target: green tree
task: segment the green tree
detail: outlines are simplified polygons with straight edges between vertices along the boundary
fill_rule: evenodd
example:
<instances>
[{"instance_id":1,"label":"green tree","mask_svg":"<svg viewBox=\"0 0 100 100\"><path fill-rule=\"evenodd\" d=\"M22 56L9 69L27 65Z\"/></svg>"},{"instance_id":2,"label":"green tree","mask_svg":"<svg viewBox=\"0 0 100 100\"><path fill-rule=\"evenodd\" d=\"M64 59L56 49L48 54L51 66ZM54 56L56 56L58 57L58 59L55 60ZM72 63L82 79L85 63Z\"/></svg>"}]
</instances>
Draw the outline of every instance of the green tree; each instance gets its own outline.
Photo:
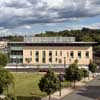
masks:
<instances>
[{"instance_id":1,"label":"green tree","mask_svg":"<svg viewBox=\"0 0 100 100\"><path fill-rule=\"evenodd\" d=\"M67 81L74 82L74 86L75 88L75 83L76 81L80 81L82 78L82 73L80 69L78 68L78 64L74 62L74 63L69 66L69 67L65 69L65 78Z\"/></svg>"},{"instance_id":2,"label":"green tree","mask_svg":"<svg viewBox=\"0 0 100 100\"><path fill-rule=\"evenodd\" d=\"M4 89L8 89L6 90L8 91L9 84L10 85L14 83L13 80L13 75L7 70L3 68L0 68L0 93L2 93Z\"/></svg>"},{"instance_id":3,"label":"green tree","mask_svg":"<svg viewBox=\"0 0 100 100\"><path fill-rule=\"evenodd\" d=\"M95 72L96 72L97 66L96 64L91 61L90 60L90 64L88 66L89 71L93 73L93 77Z\"/></svg>"},{"instance_id":4,"label":"green tree","mask_svg":"<svg viewBox=\"0 0 100 100\"><path fill-rule=\"evenodd\" d=\"M83 74L84 79L89 76L89 72L84 68L81 69L81 70Z\"/></svg>"},{"instance_id":5,"label":"green tree","mask_svg":"<svg viewBox=\"0 0 100 100\"><path fill-rule=\"evenodd\" d=\"M8 61L8 59L7 55L6 55L2 53L0 53L0 67L5 67L7 65Z\"/></svg>"},{"instance_id":6,"label":"green tree","mask_svg":"<svg viewBox=\"0 0 100 100\"><path fill-rule=\"evenodd\" d=\"M38 85L39 85L39 87L42 92L46 92L47 94L48 96L49 94L49 100L50 100L51 96L51 94L60 89L60 82L58 78L50 68L48 71L44 76L45 77L42 77Z\"/></svg>"}]
</instances>

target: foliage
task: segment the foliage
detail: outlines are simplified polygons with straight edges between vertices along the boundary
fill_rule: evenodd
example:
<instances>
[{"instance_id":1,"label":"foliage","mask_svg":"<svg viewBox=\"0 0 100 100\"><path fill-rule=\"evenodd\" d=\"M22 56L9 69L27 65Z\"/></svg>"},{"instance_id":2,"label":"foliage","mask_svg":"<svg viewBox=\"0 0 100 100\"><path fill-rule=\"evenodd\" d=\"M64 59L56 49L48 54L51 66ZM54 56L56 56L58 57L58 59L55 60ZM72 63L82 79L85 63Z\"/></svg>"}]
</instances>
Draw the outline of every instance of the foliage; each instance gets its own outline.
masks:
<instances>
[{"instance_id":1,"label":"foliage","mask_svg":"<svg viewBox=\"0 0 100 100\"><path fill-rule=\"evenodd\" d=\"M74 63L72 64L67 68L65 70L65 79L72 82L73 81L80 81L82 77L82 73L81 73L80 69L79 69L77 64Z\"/></svg>"},{"instance_id":2,"label":"foliage","mask_svg":"<svg viewBox=\"0 0 100 100\"><path fill-rule=\"evenodd\" d=\"M89 72L84 68L81 69L81 70L83 74L84 79L85 78L89 76Z\"/></svg>"},{"instance_id":3,"label":"foliage","mask_svg":"<svg viewBox=\"0 0 100 100\"><path fill-rule=\"evenodd\" d=\"M10 72L3 68L0 68L0 84L1 90L6 88L13 83L13 76ZM2 90L2 92L3 92L3 91Z\"/></svg>"},{"instance_id":4,"label":"foliage","mask_svg":"<svg viewBox=\"0 0 100 100\"><path fill-rule=\"evenodd\" d=\"M78 41L87 41L85 42L89 41L87 42L92 41L100 41L100 34L99 36L100 30L98 29L94 29L84 28L80 30L66 30L57 32L51 31L47 31L44 33L36 34L35 36L39 37L38 36L46 37L50 37L54 36L52 37L57 36L65 36L69 37L73 36L76 37L77 42Z\"/></svg>"},{"instance_id":5,"label":"foliage","mask_svg":"<svg viewBox=\"0 0 100 100\"><path fill-rule=\"evenodd\" d=\"M90 72L95 73L97 68L97 65L94 63L90 61L90 64L88 65L89 71L92 71Z\"/></svg>"},{"instance_id":6,"label":"foliage","mask_svg":"<svg viewBox=\"0 0 100 100\"><path fill-rule=\"evenodd\" d=\"M0 86L0 94L4 93L3 92L3 88L4 87Z\"/></svg>"},{"instance_id":7,"label":"foliage","mask_svg":"<svg viewBox=\"0 0 100 100\"><path fill-rule=\"evenodd\" d=\"M11 36L11 35L6 38L10 41L23 41L24 40L23 36L15 36L17 35L13 36Z\"/></svg>"},{"instance_id":8,"label":"foliage","mask_svg":"<svg viewBox=\"0 0 100 100\"><path fill-rule=\"evenodd\" d=\"M49 95L53 93L59 89L60 87L60 82L58 78L50 68L48 71L44 76L45 77L42 77L39 83L39 87L42 92L45 92Z\"/></svg>"},{"instance_id":9,"label":"foliage","mask_svg":"<svg viewBox=\"0 0 100 100\"><path fill-rule=\"evenodd\" d=\"M0 67L3 67L7 65L8 59L7 55L6 55L2 53L0 53Z\"/></svg>"}]
</instances>

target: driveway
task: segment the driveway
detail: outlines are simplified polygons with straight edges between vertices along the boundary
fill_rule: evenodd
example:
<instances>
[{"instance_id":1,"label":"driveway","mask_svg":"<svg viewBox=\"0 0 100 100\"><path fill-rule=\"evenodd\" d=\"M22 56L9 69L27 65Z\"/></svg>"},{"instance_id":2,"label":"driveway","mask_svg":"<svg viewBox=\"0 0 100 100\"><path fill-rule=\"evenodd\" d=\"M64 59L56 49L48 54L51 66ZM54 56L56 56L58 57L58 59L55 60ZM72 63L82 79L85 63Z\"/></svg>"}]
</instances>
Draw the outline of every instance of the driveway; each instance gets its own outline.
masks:
<instances>
[{"instance_id":1,"label":"driveway","mask_svg":"<svg viewBox=\"0 0 100 100\"><path fill-rule=\"evenodd\" d=\"M63 98L62 100L100 100L100 99L97 98L100 98L100 76L97 76L96 79L88 83L87 86L80 89L76 91L75 91L72 93Z\"/></svg>"}]
</instances>

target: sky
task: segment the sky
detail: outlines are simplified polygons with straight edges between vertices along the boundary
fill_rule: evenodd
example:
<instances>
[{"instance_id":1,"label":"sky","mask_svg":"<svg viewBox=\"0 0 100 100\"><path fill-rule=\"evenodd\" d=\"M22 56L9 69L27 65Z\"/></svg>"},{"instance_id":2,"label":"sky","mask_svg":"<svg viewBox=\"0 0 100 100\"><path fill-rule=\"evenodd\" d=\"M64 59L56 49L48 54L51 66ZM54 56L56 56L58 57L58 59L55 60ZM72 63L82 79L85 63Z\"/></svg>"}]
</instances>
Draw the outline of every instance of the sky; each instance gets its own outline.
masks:
<instances>
[{"instance_id":1,"label":"sky","mask_svg":"<svg viewBox=\"0 0 100 100\"><path fill-rule=\"evenodd\" d=\"M85 27L95 29L99 29L100 27L100 0L0 0L0 32L4 32L7 34L11 33L11 31L14 35L15 33L19 34L26 33L24 34L34 33L34 34L47 31L57 31L75 29L80 29L83 27Z\"/></svg>"}]
</instances>

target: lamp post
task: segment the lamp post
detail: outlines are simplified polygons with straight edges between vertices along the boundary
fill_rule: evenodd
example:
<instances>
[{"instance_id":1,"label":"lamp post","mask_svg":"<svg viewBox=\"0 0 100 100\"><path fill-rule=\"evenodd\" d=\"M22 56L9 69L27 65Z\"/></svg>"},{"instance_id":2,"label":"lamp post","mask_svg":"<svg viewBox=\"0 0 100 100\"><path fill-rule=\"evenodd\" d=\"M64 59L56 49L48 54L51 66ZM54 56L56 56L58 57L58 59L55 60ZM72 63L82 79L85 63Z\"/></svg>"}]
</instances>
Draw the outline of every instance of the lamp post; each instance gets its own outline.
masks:
<instances>
[{"instance_id":1,"label":"lamp post","mask_svg":"<svg viewBox=\"0 0 100 100\"><path fill-rule=\"evenodd\" d=\"M17 56L16 58L16 73L17 71Z\"/></svg>"},{"instance_id":2,"label":"lamp post","mask_svg":"<svg viewBox=\"0 0 100 100\"><path fill-rule=\"evenodd\" d=\"M66 57L64 57L64 69L65 71L66 63Z\"/></svg>"}]
</instances>

